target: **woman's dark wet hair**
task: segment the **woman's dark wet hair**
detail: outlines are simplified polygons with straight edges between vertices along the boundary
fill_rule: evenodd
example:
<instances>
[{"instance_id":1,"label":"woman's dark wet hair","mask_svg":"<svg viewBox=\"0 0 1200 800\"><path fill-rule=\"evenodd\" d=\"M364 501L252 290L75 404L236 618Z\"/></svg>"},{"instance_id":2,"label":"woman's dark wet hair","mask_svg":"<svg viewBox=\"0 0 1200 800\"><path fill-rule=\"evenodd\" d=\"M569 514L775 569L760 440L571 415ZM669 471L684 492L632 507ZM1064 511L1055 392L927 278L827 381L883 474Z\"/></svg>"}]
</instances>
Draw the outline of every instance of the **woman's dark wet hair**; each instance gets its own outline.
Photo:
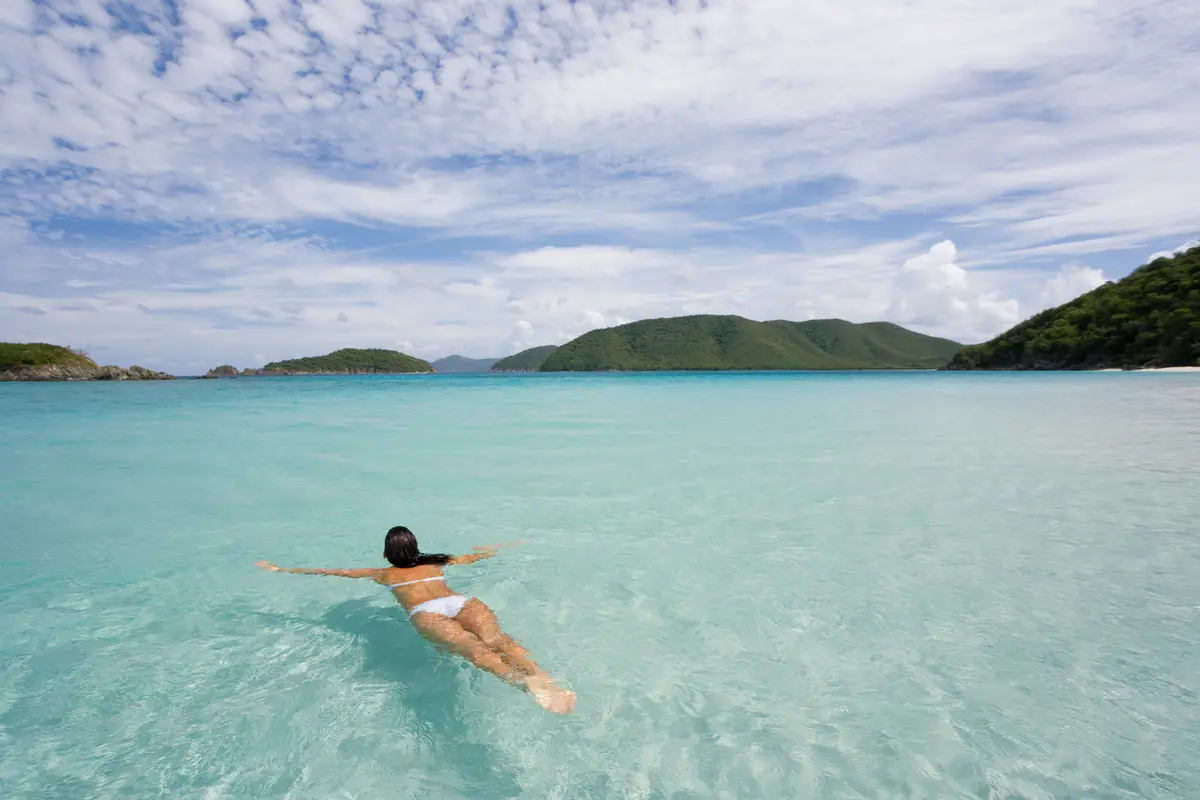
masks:
<instances>
[{"instance_id":1,"label":"woman's dark wet hair","mask_svg":"<svg viewBox=\"0 0 1200 800\"><path fill-rule=\"evenodd\" d=\"M416 537L406 526L396 526L389 530L385 538L384 557L394 566L400 568L407 568L426 565L446 565L453 557L445 554L426 554L420 552Z\"/></svg>"}]
</instances>

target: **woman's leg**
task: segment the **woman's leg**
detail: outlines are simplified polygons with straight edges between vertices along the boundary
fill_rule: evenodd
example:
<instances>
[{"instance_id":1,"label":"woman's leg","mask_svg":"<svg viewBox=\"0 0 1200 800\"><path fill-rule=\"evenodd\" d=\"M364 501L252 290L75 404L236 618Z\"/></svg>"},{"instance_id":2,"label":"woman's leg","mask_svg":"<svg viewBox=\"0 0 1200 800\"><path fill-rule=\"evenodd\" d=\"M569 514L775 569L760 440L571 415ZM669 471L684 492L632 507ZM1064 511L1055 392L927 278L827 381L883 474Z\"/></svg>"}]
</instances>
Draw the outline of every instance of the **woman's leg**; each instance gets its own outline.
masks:
<instances>
[{"instance_id":1,"label":"woman's leg","mask_svg":"<svg viewBox=\"0 0 1200 800\"><path fill-rule=\"evenodd\" d=\"M466 630L495 652L501 653L506 661L522 672L522 682L542 708L565 715L573 710L577 698L574 693L559 686L534 662L527 651L501 630L492 611L481 601L472 597L454 619Z\"/></svg>"},{"instance_id":2,"label":"woman's leg","mask_svg":"<svg viewBox=\"0 0 1200 800\"><path fill-rule=\"evenodd\" d=\"M501 630L494 614L488 606L476 598L471 598L455 618L465 630L473 634L488 647L502 655L509 664L529 675L533 675L542 671L532 659L528 651Z\"/></svg>"},{"instance_id":3,"label":"woman's leg","mask_svg":"<svg viewBox=\"0 0 1200 800\"><path fill-rule=\"evenodd\" d=\"M412 624L422 636L436 645L442 645L471 662L475 666L494 675L511 684L522 684L525 675L519 673L502 658L501 654L489 647L474 634L467 630L454 619L442 615L425 612L418 612L411 617Z\"/></svg>"}]
</instances>

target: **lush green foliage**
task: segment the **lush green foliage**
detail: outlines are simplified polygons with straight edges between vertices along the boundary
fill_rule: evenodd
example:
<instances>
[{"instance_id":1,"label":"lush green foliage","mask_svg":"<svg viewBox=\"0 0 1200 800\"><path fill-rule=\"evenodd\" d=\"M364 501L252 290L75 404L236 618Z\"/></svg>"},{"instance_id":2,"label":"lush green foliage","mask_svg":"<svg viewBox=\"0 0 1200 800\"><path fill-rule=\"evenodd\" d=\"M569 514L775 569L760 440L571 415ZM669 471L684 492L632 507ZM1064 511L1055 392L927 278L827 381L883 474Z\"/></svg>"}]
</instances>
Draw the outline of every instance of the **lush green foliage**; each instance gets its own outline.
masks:
<instances>
[{"instance_id":1,"label":"lush green foliage","mask_svg":"<svg viewBox=\"0 0 1200 800\"><path fill-rule=\"evenodd\" d=\"M508 357L500 359L493 364L491 371L496 372L538 371L546 359L559 348L553 345L547 345L528 349Z\"/></svg>"},{"instance_id":2,"label":"lush green foliage","mask_svg":"<svg viewBox=\"0 0 1200 800\"><path fill-rule=\"evenodd\" d=\"M440 373L487 373L497 359L489 358L478 359L466 357L459 355L451 355L431 362L433 368Z\"/></svg>"},{"instance_id":3,"label":"lush green foliage","mask_svg":"<svg viewBox=\"0 0 1200 800\"><path fill-rule=\"evenodd\" d=\"M841 320L785 321L758 322L735 316L697 316L644 320L612 328L592 331L562 346L542 364L542 371L763 370L938 368L946 364L961 344L919 334L889 323L855 324Z\"/></svg>"},{"instance_id":4,"label":"lush green foliage","mask_svg":"<svg viewBox=\"0 0 1200 800\"><path fill-rule=\"evenodd\" d=\"M263 368L264 372L278 371L328 373L399 373L430 372L434 370L429 363L411 356L395 351L383 349L363 349L345 348L324 356L301 358L269 363Z\"/></svg>"},{"instance_id":5,"label":"lush green foliage","mask_svg":"<svg viewBox=\"0 0 1200 800\"><path fill-rule=\"evenodd\" d=\"M1200 364L1200 246L1170 258L1161 258L1139 268L1121 281L1104 285L1061 306L1040 313L989 342L964 348L951 362L948 369L1074 369L1188 366Z\"/></svg>"},{"instance_id":6,"label":"lush green foliage","mask_svg":"<svg viewBox=\"0 0 1200 800\"><path fill-rule=\"evenodd\" d=\"M19 344L7 343L0 343L0 371L18 370L30 367L53 365L68 367L96 368L96 364L84 354L78 353L68 348L50 344L40 343Z\"/></svg>"}]
</instances>

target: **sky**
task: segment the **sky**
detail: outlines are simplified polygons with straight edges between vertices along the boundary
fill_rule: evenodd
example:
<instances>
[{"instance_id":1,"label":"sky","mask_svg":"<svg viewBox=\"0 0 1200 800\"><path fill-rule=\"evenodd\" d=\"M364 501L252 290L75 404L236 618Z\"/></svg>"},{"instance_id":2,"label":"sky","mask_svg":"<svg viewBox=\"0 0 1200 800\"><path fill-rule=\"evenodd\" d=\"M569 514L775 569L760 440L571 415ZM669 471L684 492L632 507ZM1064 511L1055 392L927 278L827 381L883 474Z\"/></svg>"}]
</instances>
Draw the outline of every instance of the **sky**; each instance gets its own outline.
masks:
<instances>
[{"instance_id":1,"label":"sky","mask_svg":"<svg viewBox=\"0 0 1200 800\"><path fill-rule=\"evenodd\" d=\"M387 347L434 359L452 353L492 358L628 320L696 313L732 313L755 319L885 320L968 343L979 341L1197 239L1200 222L1200 3L1173 0L513 0L107 0L4 0L0 5L0 341L50 341L87 350L99 362L196 374L222 362L244 367L347 347Z\"/></svg>"}]
</instances>

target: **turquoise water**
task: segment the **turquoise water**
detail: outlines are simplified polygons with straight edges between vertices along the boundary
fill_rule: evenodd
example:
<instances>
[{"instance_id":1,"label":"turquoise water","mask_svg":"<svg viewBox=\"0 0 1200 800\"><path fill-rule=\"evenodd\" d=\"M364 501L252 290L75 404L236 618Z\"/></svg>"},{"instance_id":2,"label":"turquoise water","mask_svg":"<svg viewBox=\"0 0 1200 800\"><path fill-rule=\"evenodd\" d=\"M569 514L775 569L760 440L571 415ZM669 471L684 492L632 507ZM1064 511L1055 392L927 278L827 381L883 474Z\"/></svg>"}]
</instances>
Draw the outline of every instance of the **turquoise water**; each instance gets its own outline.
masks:
<instances>
[{"instance_id":1,"label":"turquoise water","mask_svg":"<svg viewBox=\"0 0 1200 800\"><path fill-rule=\"evenodd\" d=\"M1200 374L993 375L881 374L527 376L269 379L138 384L0 385L0 795L9 798L1068 798L1200 798ZM495 560L453 569L451 586L489 602L506 628L580 695L575 715L545 714L527 696L434 651L414 634L386 591L364 581L271 574L251 566L259 557L299 566L377 566L385 529L408 524L429 550L467 551L473 544L528 538Z\"/></svg>"}]
</instances>

